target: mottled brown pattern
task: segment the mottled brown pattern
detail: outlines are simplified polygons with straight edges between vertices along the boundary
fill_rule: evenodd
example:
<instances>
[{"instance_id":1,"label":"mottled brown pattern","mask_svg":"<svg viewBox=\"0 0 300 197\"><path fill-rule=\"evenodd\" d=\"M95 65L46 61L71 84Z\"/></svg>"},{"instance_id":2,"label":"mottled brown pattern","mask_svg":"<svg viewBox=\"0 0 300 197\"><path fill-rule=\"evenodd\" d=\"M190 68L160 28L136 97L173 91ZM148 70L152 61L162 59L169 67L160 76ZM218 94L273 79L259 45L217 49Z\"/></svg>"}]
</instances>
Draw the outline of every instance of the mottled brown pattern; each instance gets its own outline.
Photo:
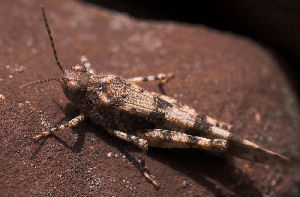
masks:
<instances>
[{"instance_id":1,"label":"mottled brown pattern","mask_svg":"<svg viewBox=\"0 0 300 197\"><path fill-rule=\"evenodd\" d=\"M248 160L269 164L279 163L280 164L290 164L290 160L286 157L263 148L252 142L234 136L229 130L231 125L214 119L204 115L200 115L193 109L169 97L147 91L135 84L118 76L111 74L107 74L95 75L87 59L82 57L82 63L73 66L72 69L66 69L60 66L56 53L50 30L46 24L51 43L56 60L63 73L62 77L58 80L61 84L65 94L72 102L81 108L81 115L71 120L68 124L57 127L36 136L35 138L40 138L49 134L66 128L75 126L86 117L90 118L97 124L101 125L111 134L121 139L135 144L145 150L150 146L165 148L200 148L213 151L215 150L225 152L229 151L236 156ZM132 121L133 118L142 122L145 128L139 128L132 124L126 123ZM160 80L164 77L154 77L141 79L144 81L151 81ZM157 187L157 183L149 178L147 173L143 172L145 177ZM151 128L147 127L149 124Z\"/></svg>"},{"instance_id":2,"label":"mottled brown pattern","mask_svg":"<svg viewBox=\"0 0 300 197\"><path fill-rule=\"evenodd\" d=\"M184 133L180 132L166 130L158 129L148 130L150 129L147 130L137 131L133 133L138 136L147 140L149 145L154 147L165 148L200 148L212 151L224 151L227 147L227 142L226 140L218 139L219 140L213 139L209 139L197 136L188 135Z\"/></svg>"},{"instance_id":3,"label":"mottled brown pattern","mask_svg":"<svg viewBox=\"0 0 300 197\"><path fill-rule=\"evenodd\" d=\"M95 75L88 73L87 69L83 66L76 65L70 70L64 69L62 78L59 80L68 98L81 106L82 112L86 117L90 117L95 123L103 126L108 129L114 129L122 132L122 135L114 135L120 138L138 145L135 136L130 135L126 138L126 132L131 133L141 129L148 129L147 124L164 130L155 130L155 133L162 132L160 138L159 135L148 135L146 139L151 146L166 148L186 148L196 143L198 147L207 148L206 145L197 143L198 137L202 136L208 138L211 142L215 139L219 140L223 139L231 145L223 147L222 151L233 150L233 154L244 159L265 163L272 163L289 164L289 159L279 154L274 153L246 140L239 139L227 130L229 124L223 123L205 115L200 115L191 108L180 103L174 99L155 93L147 91L135 84L128 82L124 79L118 76L110 74ZM144 128L136 127L135 124L128 124L127 122L131 123L133 116L146 126ZM178 138L178 132L192 134L185 138ZM81 80L88 81L85 91L82 89ZM150 140L151 137L156 140Z\"/></svg>"}]
</instances>

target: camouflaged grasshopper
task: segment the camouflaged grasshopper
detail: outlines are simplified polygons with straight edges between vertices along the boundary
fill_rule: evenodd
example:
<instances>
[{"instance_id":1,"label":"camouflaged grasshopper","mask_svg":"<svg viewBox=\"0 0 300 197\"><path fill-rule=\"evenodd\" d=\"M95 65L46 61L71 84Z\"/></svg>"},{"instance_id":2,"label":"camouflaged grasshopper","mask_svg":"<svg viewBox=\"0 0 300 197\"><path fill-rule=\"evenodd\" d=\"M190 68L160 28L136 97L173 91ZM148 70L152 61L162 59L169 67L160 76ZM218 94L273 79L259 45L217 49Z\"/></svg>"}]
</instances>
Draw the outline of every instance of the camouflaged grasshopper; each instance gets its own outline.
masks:
<instances>
[{"instance_id":1,"label":"camouflaged grasshopper","mask_svg":"<svg viewBox=\"0 0 300 197\"><path fill-rule=\"evenodd\" d=\"M153 81L167 82L173 75L159 74L155 76L139 77L124 79L118 76L111 74L104 74L96 75L86 57L81 57L81 64L76 64L70 69L66 69L62 67L58 59L50 29L47 20L43 6L41 6L44 21L56 61L63 74L59 79L52 78L45 80L41 80L29 83L22 86L23 87L55 80L60 83L66 96L74 103L80 107L81 113L66 124L53 128L34 137L35 139L39 139L52 133L76 126L87 118L100 125L112 135L123 140L133 143L142 149L147 150L149 146L163 148L199 148L218 153L229 153L240 158L248 160L272 165L276 163L284 165L291 163L287 157L263 148L248 140L239 138L230 132L232 125L218 121L208 116L200 114L190 107L181 103L174 99L167 96L145 90L136 84L140 82ZM157 182L151 178L147 171L142 171L145 178L154 185L158 186Z\"/></svg>"}]
</instances>

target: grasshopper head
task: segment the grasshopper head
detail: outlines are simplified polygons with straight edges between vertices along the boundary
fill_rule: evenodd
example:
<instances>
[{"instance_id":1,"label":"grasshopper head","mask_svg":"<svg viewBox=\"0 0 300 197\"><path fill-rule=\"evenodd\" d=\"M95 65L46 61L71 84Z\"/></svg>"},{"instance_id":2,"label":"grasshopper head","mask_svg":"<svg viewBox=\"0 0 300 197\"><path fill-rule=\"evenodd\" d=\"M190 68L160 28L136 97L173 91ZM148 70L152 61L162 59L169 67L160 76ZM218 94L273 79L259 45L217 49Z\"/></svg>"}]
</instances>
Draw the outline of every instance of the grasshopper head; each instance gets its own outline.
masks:
<instances>
[{"instance_id":1,"label":"grasshopper head","mask_svg":"<svg viewBox=\"0 0 300 197\"><path fill-rule=\"evenodd\" d=\"M87 68L82 65L76 64L70 69L64 69L62 77L59 80L66 95L70 100L76 103L80 102L84 97L86 92L89 80L91 75L86 69Z\"/></svg>"}]
</instances>

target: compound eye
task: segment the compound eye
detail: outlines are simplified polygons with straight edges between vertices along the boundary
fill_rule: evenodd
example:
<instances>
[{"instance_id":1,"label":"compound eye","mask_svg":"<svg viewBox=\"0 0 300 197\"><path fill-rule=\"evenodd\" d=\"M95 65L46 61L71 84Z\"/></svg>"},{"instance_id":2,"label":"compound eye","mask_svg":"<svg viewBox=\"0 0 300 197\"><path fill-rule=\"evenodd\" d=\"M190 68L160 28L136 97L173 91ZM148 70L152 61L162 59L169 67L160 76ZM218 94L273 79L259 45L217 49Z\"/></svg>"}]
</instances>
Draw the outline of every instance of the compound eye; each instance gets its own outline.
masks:
<instances>
[{"instance_id":1,"label":"compound eye","mask_svg":"<svg viewBox=\"0 0 300 197\"><path fill-rule=\"evenodd\" d=\"M72 80L67 83L68 88L73 89L78 89L80 87L78 83L75 81Z\"/></svg>"},{"instance_id":2,"label":"compound eye","mask_svg":"<svg viewBox=\"0 0 300 197\"><path fill-rule=\"evenodd\" d=\"M86 72L86 68L84 66L77 64L73 66L72 65L72 70L76 71L77 72Z\"/></svg>"}]
</instances>

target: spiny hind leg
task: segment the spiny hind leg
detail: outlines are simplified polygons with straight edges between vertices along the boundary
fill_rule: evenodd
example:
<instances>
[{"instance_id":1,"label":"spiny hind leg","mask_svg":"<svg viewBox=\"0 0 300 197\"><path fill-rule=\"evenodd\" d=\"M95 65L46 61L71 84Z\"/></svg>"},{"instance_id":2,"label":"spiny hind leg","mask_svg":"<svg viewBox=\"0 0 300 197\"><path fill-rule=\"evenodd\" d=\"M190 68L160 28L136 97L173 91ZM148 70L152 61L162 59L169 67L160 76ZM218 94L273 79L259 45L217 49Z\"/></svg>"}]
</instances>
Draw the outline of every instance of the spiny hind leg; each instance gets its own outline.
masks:
<instances>
[{"instance_id":1,"label":"spiny hind leg","mask_svg":"<svg viewBox=\"0 0 300 197\"><path fill-rule=\"evenodd\" d=\"M170 79L174 77L174 76L171 72L170 74L158 73L160 74L147 76L141 77L135 77L127 79L130 82L137 83L146 82L155 81L159 81L160 84L164 84L170 80Z\"/></svg>"},{"instance_id":2,"label":"spiny hind leg","mask_svg":"<svg viewBox=\"0 0 300 197\"><path fill-rule=\"evenodd\" d=\"M135 135L142 138L147 140L149 145L150 146L162 148L201 148L212 151L216 151L218 152L226 150L228 146L227 141L228 140L220 139L210 139L197 136L190 135L183 133L175 131L166 130L160 129L149 129L145 130L142 130L134 132L134 136Z\"/></svg>"},{"instance_id":3,"label":"spiny hind leg","mask_svg":"<svg viewBox=\"0 0 300 197\"><path fill-rule=\"evenodd\" d=\"M130 142L136 145L144 151L148 149L148 144L147 140L144 139L136 136L119 131L108 129L108 132L112 135L118 137L118 138L128 142ZM138 166L140 171L146 180L150 183L154 185L157 190L159 188L159 184L155 181L153 177L150 176L149 172L145 166L145 161L146 160L142 159L140 160L139 161L139 166Z\"/></svg>"},{"instance_id":4,"label":"spiny hind leg","mask_svg":"<svg viewBox=\"0 0 300 197\"><path fill-rule=\"evenodd\" d=\"M91 64L86 56L81 56L81 64L86 68L89 73L94 74L95 74L95 73L94 69L93 69Z\"/></svg>"},{"instance_id":5,"label":"spiny hind leg","mask_svg":"<svg viewBox=\"0 0 300 197\"><path fill-rule=\"evenodd\" d=\"M225 139L211 139L190 135L184 133L173 131L158 129L154 129L150 130L144 130L135 132L134 134L148 141L149 146L164 148L202 148L213 152L224 153L228 153L232 155L236 156L240 158L252 161L272 165L276 164L285 165L294 165L290 160L290 159L278 153L276 153L259 146L252 142L235 136L231 134L229 138Z\"/></svg>"},{"instance_id":6,"label":"spiny hind leg","mask_svg":"<svg viewBox=\"0 0 300 197\"><path fill-rule=\"evenodd\" d=\"M71 120L67 123L53 128L48 131L43 132L40 134L35 136L34 139L38 140L39 139L43 137L44 137L48 136L54 132L60 131L62 130L66 130L64 129L76 126L84 120L85 118L83 114L81 114Z\"/></svg>"}]
</instances>

